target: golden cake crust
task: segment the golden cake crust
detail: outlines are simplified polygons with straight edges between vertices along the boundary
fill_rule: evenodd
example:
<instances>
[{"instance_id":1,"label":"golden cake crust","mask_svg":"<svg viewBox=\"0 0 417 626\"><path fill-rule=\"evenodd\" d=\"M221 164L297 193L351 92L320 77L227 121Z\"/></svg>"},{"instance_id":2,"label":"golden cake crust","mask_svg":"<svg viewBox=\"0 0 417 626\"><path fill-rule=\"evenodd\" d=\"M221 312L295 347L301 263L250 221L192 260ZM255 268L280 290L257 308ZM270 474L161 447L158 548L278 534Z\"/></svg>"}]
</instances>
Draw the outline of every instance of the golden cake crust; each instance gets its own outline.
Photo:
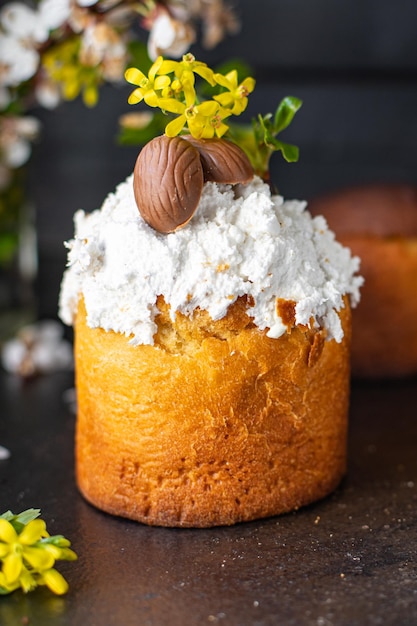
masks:
<instances>
[{"instance_id":1,"label":"golden cake crust","mask_svg":"<svg viewBox=\"0 0 417 626\"><path fill-rule=\"evenodd\" d=\"M269 338L255 326L246 313L249 304L244 297L232 305L224 318L214 322L206 312L197 310L191 319L178 313L175 322L171 323L168 305L159 297L155 346L144 345L132 346L124 335L88 327L83 300L79 303L75 333L76 378L78 399L76 465L78 486L86 499L104 511L154 525L186 527L203 527L226 525L287 512L326 496L337 486L346 469L346 439L349 387L350 309L348 301L341 314L345 335L342 344L325 340L324 331L295 327L278 339Z\"/></svg>"}]
</instances>

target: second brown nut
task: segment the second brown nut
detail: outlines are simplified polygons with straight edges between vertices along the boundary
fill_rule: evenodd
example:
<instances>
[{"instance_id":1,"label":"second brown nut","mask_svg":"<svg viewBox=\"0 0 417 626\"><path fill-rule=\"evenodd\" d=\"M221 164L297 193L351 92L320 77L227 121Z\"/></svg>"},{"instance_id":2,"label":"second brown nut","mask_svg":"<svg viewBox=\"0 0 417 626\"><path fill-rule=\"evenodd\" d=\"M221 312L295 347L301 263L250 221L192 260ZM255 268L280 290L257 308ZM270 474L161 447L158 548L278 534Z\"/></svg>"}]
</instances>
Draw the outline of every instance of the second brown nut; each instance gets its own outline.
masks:
<instances>
[{"instance_id":1,"label":"second brown nut","mask_svg":"<svg viewBox=\"0 0 417 626\"><path fill-rule=\"evenodd\" d=\"M224 184L230 184L247 183L253 179L254 171L249 159L244 151L236 144L223 138L197 139L190 135L187 135L183 137L198 149L200 154L204 175L204 180Z\"/></svg>"}]
</instances>

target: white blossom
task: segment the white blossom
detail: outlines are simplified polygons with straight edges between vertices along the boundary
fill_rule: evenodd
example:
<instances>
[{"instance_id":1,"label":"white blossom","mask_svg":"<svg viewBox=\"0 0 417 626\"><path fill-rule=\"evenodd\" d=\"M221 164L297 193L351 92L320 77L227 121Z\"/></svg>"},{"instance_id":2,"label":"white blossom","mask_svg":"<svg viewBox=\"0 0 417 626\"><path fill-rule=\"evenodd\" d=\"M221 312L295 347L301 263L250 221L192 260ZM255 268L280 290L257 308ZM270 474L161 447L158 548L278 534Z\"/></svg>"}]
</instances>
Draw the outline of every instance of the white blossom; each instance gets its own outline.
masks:
<instances>
[{"instance_id":1,"label":"white blossom","mask_svg":"<svg viewBox=\"0 0 417 626\"><path fill-rule=\"evenodd\" d=\"M3 86L16 86L29 79L36 73L39 63L39 55L36 50L25 46L19 40L12 36L0 34L0 78Z\"/></svg>"},{"instance_id":2,"label":"white blossom","mask_svg":"<svg viewBox=\"0 0 417 626\"><path fill-rule=\"evenodd\" d=\"M71 9L70 4L70 0L41 0L38 8L39 18L44 26L50 31L58 28L64 24L70 15Z\"/></svg>"},{"instance_id":3,"label":"white blossom","mask_svg":"<svg viewBox=\"0 0 417 626\"><path fill-rule=\"evenodd\" d=\"M0 35L0 77L3 85L16 86L34 76L39 66L40 58L38 50L41 45L48 40L51 30L58 28L66 21L70 14L70 0L41 0L36 11L23 3L11 2L4 6L0 13L0 23L3 31Z\"/></svg>"},{"instance_id":4,"label":"white blossom","mask_svg":"<svg viewBox=\"0 0 417 626\"><path fill-rule=\"evenodd\" d=\"M81 7L89 7L94 5L97 4L97 0L77 0L77 4Z\"/></svg>"},{"instance_id":5,"label":"white blossom","mask_svg":"<svg viewBox=\"0 0 417 626\"><path fill-rule=\"evenodd\" d=\"M7 116L0 120L0 151L2 155L3 164L11 168L16 168L21 166L28 160L31 153L31 147L30 142L34 140L38 134L40 127L40 123L36 118L29 116L23 117Z\"/></svg>"},{"instance_id":6,"label":"white blossom","mask_svg":"<svg viewBox=\"0 0 417 626\"><path fill-rule=\"evenodd\" d=\"M0 13L0 21L3 28L6 32L21 40L32 38L37 31L37 14L35 10L25 4L16 2L11 2L4 6Z\"/></svg>"},{"instance_id":7,"label":"white blossom","mask_svg":"<svg viewBox=\"0 0 417 626\"><path fill-rule=\"evenodd\" d=\"M0 460L5 460L9 458L10 456L10 451L6 448L5 447L0 445Z\"/></svg>"},{"instance_id":8,"label":"white blossom","mask_svg":"<svg viewBox=\"0 0 417 626\"><path fill-rule=\"evenodd\" d=\"M80 58L81 62L87 65L94 66L101 64L104 78L110 81L122 80L127 54L126 47L120 35L110 26L104 22L91 23L85 30L82 37L82 44L80 52Z\"/></svg>"},{"instance_id":9,"label":"white blossom","mask_svg":"<svg viewBox=\"0 0 417 626\"><path fill-rule=\"evenodd\" d=\"M36 44L42 43L47 40L49 32L42 20L39 13L28 6L17 2L13 2L6 5L2 10L0 16L0 21L6 33L18 39L22 44L36 48Z\"/></svg>"},{"instance_id":10,"label":"white blossom","mask_svg":"<svg viewBox=\"0 0 417 626\"><path fill-rule=\"evenodd\" d=\"M194 30L190 24L177 20L172 17L165 11L161 11L153 22L148 40L148 54L153 61L160 55L167 55L175 58L179 58L188 51L190 46L195 40L195 34Z\"/></svg>"},{"instance_id":11,"label":"white blossom","mask_svg":"<svg viewBox=\"0 0 417 626\"><path fill-rule=\"evenodd\" d=\"M61 101L61 91L59 85L51 80L47 77L42 75L40 79L35 88L35 96L38 103L43 107L50 110L56 108Z\"/></svg>"},{"instance_id":12,"label":"white blossom","mask_svg":"<svg viewBox=\"0 0 417 626\"><path fill-rule=\"evenodd\" d=\"M23 376L32 376L36 374L43 374L61 370L70 370L73 366L73 356L71 344L63 338L63 330L62 325L54 320L45 320L33 325L22 328L18 335L5 343L2 352L2 364L6 371Z\"/></svg>"}]
</instances>

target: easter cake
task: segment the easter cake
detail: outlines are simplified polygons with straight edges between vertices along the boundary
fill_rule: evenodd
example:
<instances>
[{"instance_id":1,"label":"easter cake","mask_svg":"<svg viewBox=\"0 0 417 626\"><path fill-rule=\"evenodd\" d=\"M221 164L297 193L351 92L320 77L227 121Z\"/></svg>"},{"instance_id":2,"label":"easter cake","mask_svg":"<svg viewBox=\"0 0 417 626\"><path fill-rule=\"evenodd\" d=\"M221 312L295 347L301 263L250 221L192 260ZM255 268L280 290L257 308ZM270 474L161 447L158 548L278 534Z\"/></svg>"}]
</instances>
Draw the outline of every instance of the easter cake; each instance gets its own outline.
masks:
<instances>
[{"instance_id":1,"label":"easter cake","mask_svg":"<svg viewBox=\"0 0 417 626\"><path fill-rule=\"evenodd\" d=\"M359 260L338 243L322 217L312 218L304 202L282 199L259 175L245 152L222 134L188 124L185 135L177 132L178 124L150 142L141 151L132 174L107 197L100 210L75 215L75 236L69 243L68 266L63 279L60 300L60 318L74 325L77 399L76 468L78 487L87 500L104 511L152 525L187 527L227 525L295 510L331 493L345 474L350 362L351 308L358 301L361 278L357 275ZM212 128L224 131L227 103L224 98ZM182 78L175 68L175 81Z\"/></svg>"}]
</instances>

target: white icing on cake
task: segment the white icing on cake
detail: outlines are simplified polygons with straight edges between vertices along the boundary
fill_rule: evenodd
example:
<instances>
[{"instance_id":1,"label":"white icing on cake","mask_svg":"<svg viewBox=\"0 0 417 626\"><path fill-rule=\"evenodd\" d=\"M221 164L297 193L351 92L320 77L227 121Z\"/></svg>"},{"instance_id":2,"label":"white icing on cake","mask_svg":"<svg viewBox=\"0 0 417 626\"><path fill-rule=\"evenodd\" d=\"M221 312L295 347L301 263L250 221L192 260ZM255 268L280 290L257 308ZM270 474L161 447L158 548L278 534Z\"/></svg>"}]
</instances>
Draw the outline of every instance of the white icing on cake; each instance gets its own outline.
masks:
<instances>
[{"instance_id":1,"label":"white icing on cake","mask_svg":"<svg viewBox=\"0 0 417 626\"><path fill-rule=\"evenodd\" d=\"M186 227L168 235L158 233L146 224L140 216L134 199L132 175L105 199L101 209L88 214L78 210L75 215L75 238L69 242L68 267L64 275L60 297L60 317L66 324L72 324L80 295L85 299L88 325L131 335L133 344L153 344L157 295L163 295L174 318L176 310L191 315L196 306L206 310L214 320L223 318L232 302L246 294L252 297L255 304L247 311L260 330L267 329L268 336L276 338L288 330L276 312L276 298L296 301L296 323L309 324L313 318L315 324L326 328L329 339L342 340L343 333L337 312L343 305L343 295L348 293L354 306L359 301L359 288L363 281L357 274L360 260L338 243L323 217L311 217L304 202L283 200L281 196L271 196L269 187L256 177L249 185L229 186L205 183L198 210Z\"/></svg>"}]
</instances>

